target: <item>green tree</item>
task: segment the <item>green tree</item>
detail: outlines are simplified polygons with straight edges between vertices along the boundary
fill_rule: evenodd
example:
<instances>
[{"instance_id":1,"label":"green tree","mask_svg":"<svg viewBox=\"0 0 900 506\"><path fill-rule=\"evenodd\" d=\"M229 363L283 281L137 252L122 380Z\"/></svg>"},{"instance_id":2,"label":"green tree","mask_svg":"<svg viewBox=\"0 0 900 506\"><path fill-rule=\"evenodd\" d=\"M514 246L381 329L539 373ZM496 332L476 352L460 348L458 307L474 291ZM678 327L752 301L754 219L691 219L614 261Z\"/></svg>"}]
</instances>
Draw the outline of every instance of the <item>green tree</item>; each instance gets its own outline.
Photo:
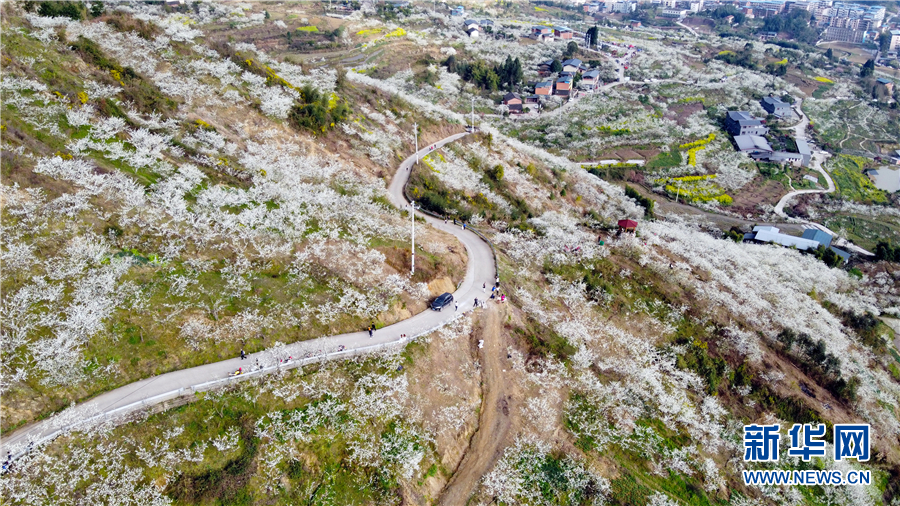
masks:
<instances>
[{"instance_id":1,"label":"green tree","mask_svg":"<svg viewBox=\"0 0 900 506\"><path fill-rule=\"evenodd\" d=\"M102 15L104 11L104 3L101 1L93 1L90 5L90 10L91 16L96 18Z\"/></svg>"},{"instance_id":2,"label":"green tree","mask_svg":"<svg viewBox=\"0 0 900 506\"><path fill-rule=\"evenodd\" d=\"M874 73L875 64L874 59L869 59L861 68L859 76L862 78L871 77Z\"/></svg>"},{"instance_id":3,"label":"green tree","mask_svg":"<svg viewBox=\"0 0 900 506\"><path fill-rule=\"evenodd\" d=\"M571 57L577 52L579 48L577 43L573 41L570 41L567 45L566 52L565 50L564 57L565 55L567 59Z\"/></svg>"},{"instance_id":4,"label":"green tree","mask_svg":"<svg viewBox=\"0 0 900 506\"><path fill-rule=\"evenodd\" d=\"M268 20L269 18L270 20L270 15L268 11L266 9L264 12L264 18Z\"/></svg>"},{"instance_id":5,"label":"green tree","mask_svg":"<svg viewBox=\"0 0 900 506\"><path fill-rule=\"evenodd\" d=\"M443 65L448 68L448 72L457 73L457 63L456 59L454 55L451 55L444 61Z\"/></svg>"},{"instance_id":6,"label":"green tree","mask_svg":"<svg viewBox=\"0 0 900 506\"><path fill-rule=\"evenodd\" d=\"M587 33L589 40L589 46L595 47L597 44L599 30L596 25L588 29Z\"/></svg>"},{"instance_id":7,"label":"green tree","mask_svg":"<svg viewBox=\"0 0 900 506\"><path fill-rule=\"evenodd\" d=\"M485 76L484 86L491 91L496 91L499 89L500 81L500 77L497 73L492 70L488 70Z\"/></svg>"},{"instance_id":8,"label":"green tree","mask_svg":"<svg viewBox=\"0 0 900 506\"><path fill-rule=\"evenodd\" d=\"M38 8L38 12L41 16L48 17L67 17L74 20L82 20L84 17L84 13L80 4L76 2L65 1L63 2L41 2Z\"/></svg>"},{"instance_id":9,"label":"green tree","mask_svg":"<svg viewBox=\"0 0 900 506\"><path fill-rule=\"evenodd\" d=\"M562 65L560 61L556 59L554 59L551 64L550 71L556 73L561 72L562 70Z\"/></svg>"},{"instance_id":10,"label":"green tree","mask_svg":"<svg viewBox=\"0 0 900 506\"><path fill-rule=\"evenodd\" d=\"M890 50L890 46L891 38L889 33L887 34L881 34L879 37L879 50L882 52L886 52Z\"/></svg>"},{"instance_id":11,"label":"green tree","mask_svg":"<svg viewBox=\"0 0 900 506\"><path fill-rule=\"evenodd\" d=\"M504 173L503 166L499 164L487 171L488 177L494 181L499 182L503 179Z\"/></svg>"},{"instance_id":12,"label":"green tree","mask_svg":"<svg viewBox=\"0 0 900 506\"><path fill-rule=\"evenodd\" d=\"M833 61L834 59L834 53L832 48L828 48L825 53L825 56L828 60Z\"/></svg>"}]
</instances>

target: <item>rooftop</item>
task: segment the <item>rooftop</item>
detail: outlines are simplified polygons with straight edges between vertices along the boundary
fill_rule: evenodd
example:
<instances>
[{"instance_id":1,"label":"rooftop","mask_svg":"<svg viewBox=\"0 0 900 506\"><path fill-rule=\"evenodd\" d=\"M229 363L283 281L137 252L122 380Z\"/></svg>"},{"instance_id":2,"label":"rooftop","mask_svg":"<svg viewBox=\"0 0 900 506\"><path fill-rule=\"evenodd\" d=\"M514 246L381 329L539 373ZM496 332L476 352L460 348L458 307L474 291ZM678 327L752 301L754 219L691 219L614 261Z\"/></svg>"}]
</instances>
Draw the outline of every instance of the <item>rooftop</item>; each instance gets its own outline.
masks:
<instances>
[{"instance_id":1,"label":"rooftop","mask_svg":"<svg viewBox=\"0 0 900 506\"><path fill-rule=\"evenodd\" d=\"M813 240L781 233L777 227L761 227L755 227L753 232L745 236L745 240L754 240L762 242L767 242L779 244L788 247L795 247L800 250L817 249L820 243Z\"/></svg>"},{"instance_id":2,"label":"rooftop","mask_svg":"<svg viewBox=\"0 0 900 506\"><path fill-rule=\"evenodd\" d=\"M773 151L766 139L760 136L752 135L739 135L734 137L735 142L737 145L739 150L750 150Z\"/></svg>"},{"instance_id":3,"label":"rooftop","mask_svg":"<svg viewBox=\"0 0 900 506\"><path fill-rule=\"evenodd\" d=\"M767 96L763 98L764 102L775 106L776 107L787 107L790 105L777 97Z\"/></svg>"},{"instance_id":4,"label":"rooftop","mask_svg":"<svg viewBox=\"0 0 900 506\"><path fill-rule=\"evenodd\" d=\"M803 238L813 240L827 247L830 246L833 238L833 236L821 230L813 228L805 229L802 235Z\"/></svg>"}]
</instances>

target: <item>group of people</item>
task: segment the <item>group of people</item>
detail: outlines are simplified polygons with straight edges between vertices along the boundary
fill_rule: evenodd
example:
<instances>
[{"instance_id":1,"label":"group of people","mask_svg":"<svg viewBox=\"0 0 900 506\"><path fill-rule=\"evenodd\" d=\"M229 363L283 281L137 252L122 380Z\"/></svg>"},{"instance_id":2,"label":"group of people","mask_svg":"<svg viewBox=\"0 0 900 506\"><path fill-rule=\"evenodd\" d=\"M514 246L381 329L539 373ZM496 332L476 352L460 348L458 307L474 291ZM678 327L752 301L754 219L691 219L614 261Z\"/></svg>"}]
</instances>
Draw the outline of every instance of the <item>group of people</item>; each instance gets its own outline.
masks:
<instances>
[{"instance_id":1,"label":"group of people","mask_svg":"<svg viewBox=\"0 0 900 506\"><path fill-rule=\"evenodd\" d=\"M497 299L501 303L505 302L505 294L502 293L499 288L500 286L499 276L497 276L494 284L491 289L490 299L493 300ZM486 283L484 283L482 288L484 293L486 293ZM475 301L475 305L478 306L478 300L476 297Z\"/></svg>"}]
</instances>

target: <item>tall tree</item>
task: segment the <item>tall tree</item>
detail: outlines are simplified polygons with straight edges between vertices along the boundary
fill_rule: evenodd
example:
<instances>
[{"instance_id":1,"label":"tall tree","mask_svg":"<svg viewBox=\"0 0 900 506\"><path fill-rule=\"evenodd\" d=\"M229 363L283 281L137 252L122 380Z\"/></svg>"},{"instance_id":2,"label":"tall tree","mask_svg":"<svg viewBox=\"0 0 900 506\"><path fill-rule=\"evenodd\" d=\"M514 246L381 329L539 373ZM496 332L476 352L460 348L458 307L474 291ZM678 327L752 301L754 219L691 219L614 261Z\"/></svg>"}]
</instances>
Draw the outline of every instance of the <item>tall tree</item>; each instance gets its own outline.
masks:
<instances>
[{"instance_id":1,"label":"tall tree","mask_svg":"<svg viewBox=\"0 0 900 506\"><path fill-rule=\"evenodd\" d=\"M874 59L869 59L863 66L860 71L860 77L864 78L874 75L875 64Z\"/></svg>"}]
</instances>

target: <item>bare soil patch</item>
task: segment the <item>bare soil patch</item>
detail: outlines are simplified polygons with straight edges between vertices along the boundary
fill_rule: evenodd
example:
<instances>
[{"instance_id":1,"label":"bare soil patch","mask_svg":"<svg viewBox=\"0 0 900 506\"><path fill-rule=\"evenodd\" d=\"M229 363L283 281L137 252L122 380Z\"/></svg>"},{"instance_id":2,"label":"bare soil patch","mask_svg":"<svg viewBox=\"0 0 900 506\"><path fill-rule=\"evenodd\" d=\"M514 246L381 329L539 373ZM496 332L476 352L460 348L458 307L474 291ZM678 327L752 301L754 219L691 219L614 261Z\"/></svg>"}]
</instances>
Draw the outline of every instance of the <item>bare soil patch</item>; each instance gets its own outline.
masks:
<instances>
[{"instance_id":1,"label":"bare soil patch","mask_svg":"<svg viewBox=\"0 0 900 506\"><path fill-rule=\"evenodd\" d=\"M482 377L483 400L477 430L471 440L469 447L449 483L441 495L438 503L442 505L465 505L485 474L492 468L501 455L509 439L516 432L513 428L519 401L511 390L511 386L504 373L506 355L502 329L502 323L508 313L507 305L488 303L481 337L484 341L484 347L478 351L483 364Z\"/></svg>"}]
</instances>

